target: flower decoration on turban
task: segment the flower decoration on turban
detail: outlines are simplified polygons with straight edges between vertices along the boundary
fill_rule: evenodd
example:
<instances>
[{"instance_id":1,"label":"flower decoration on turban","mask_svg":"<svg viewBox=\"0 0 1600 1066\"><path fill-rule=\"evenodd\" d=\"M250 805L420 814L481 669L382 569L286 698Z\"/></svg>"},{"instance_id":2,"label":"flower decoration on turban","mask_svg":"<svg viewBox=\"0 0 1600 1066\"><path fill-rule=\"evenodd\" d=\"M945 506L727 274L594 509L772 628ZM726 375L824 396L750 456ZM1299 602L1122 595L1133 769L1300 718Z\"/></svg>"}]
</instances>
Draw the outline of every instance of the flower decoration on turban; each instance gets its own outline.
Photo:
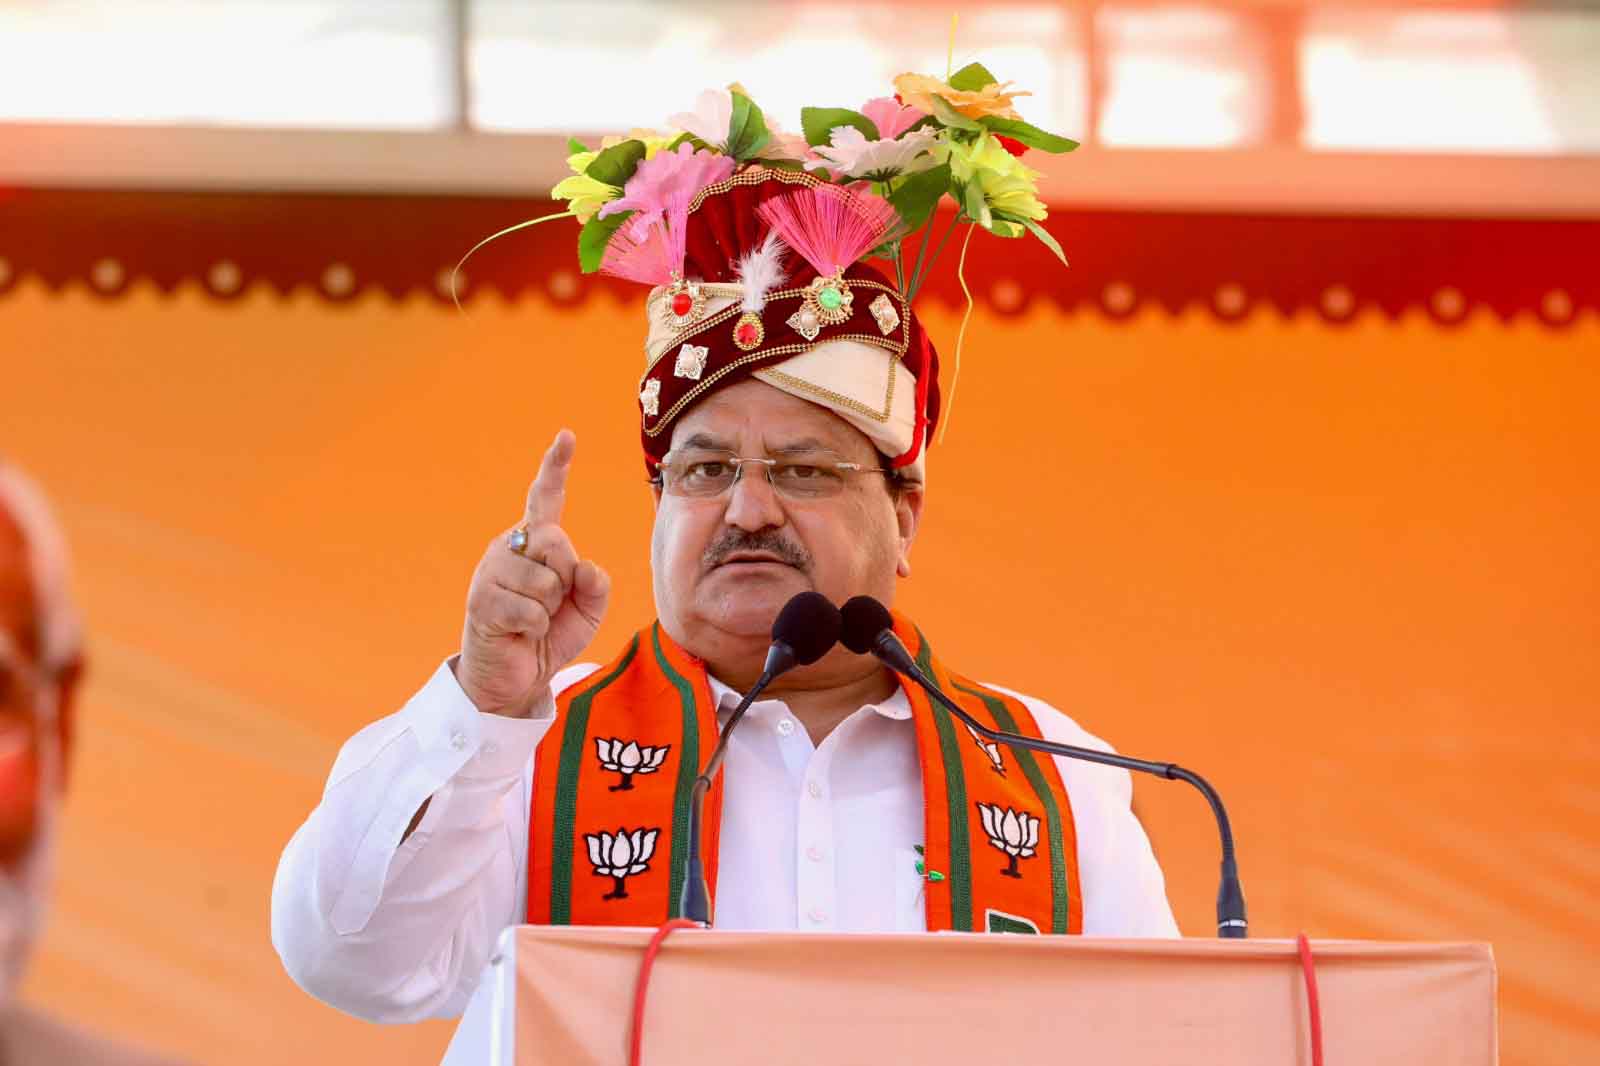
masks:
<instances>
[{"instance_id":1,"label":"flower decoration on turban","mask_svg":"<svg viewBox=\"0 0 1600 1066\"><path fill-rule=\"evenodd\" d=\"M859 108L803 107L799 133L785 132L738 84L701 93L692 110L671 115L669 132L640 131L605 139L597 150L571 140L570 176L552 191L582 225L578 245L580 267L650 285L644 371L638 389L642 441L649 468L665 454L675 418L709 391L752 378L827 407L869 436L896 468L915 480L924 475L926 444L940 414L939 359L911 303L958 225L1010 239L1032 235L1066 262L1057 241L1040 225L1047 213L1037 194L1038 173L1019 158L1031 149L1060 154L1077 145L1024 122L1014 106L1021 93L974 62L944 79L910 72L894 79L895 95L869 99ZM938 204L949 196L955 217L941 236L932 232Z\"/></svg>"}]
</instances>

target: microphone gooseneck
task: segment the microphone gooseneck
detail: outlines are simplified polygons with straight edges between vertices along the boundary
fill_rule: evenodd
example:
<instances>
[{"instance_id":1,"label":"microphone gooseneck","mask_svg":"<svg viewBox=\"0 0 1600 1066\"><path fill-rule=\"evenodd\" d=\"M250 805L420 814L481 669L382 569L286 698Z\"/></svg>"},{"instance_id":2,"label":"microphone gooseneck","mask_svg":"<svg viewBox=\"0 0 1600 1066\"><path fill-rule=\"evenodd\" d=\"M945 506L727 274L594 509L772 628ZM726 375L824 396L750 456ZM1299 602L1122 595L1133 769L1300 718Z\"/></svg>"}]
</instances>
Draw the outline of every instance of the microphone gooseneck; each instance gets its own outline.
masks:
<instances>
[{"instance_id":1,"label":"microphone gooseneck","mask_svg":"<svg viewBox=\"0 0 1600 1066\"><path fill-rule=\"evenodd\" d=\"M840 611L827 598L812 590L793 596L782 609L772 627L772 640L761 675L751 689L743 696L723 728L702 773L696 779L692 788L684 874L677 915L709 926L711 919L711 904L701 851L704 798L723 761L731 735L759 694L777 677L797 666L809 665L821 659L839 640L842 620Z\"/></svg>"},{"instance_id":2,"label":"microphone gooseneck","mask_svg":"<svg viewBox=\"0 0 1600 1066\"><path fill-rule=\"evenodd\" d=\"M1170 780L1183 780L1204 794L1216 818L1222 851L1221 874L1217 902L1218 937L1225 938L1245 938L1248 931L1245 902L1238 875L1231 824L1219 794L1203 777L1174 763L1156 762L995 730L977 721L945 694L917 665L892 629L893 617L884 605L869 596L857 596L843 605L840 642L855 654L873 654L891 668L915 681L936 701L982 737L1010 746L1142 772Z\"/></svg>"}]
</instances>

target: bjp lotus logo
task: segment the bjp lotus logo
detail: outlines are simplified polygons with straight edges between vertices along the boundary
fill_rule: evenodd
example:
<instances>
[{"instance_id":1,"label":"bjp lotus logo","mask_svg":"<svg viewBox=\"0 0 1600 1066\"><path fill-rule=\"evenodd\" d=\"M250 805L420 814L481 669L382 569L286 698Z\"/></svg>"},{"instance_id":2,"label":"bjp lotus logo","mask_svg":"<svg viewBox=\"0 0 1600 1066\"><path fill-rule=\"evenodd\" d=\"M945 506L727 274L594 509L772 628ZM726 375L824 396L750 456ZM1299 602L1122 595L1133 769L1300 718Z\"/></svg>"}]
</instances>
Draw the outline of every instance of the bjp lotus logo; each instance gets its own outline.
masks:
<instances>
[{"instance_id":1,"label":"bjp lotus logo","mask_svg":"<svg viewBox=\"0 0 1600 1066\"><path fill-rule=\"evenodd\" d=\"M620 774L619 783L608 787L610 791L632 790L634 775L652 773L658 770L670 749L670 745L656 746L642 746L631 740L625 744L617 738L608 739L596 737L595 741L599 761L603 769Z\"/></svg>"},{"instance_id":2,"label":"bjp lotus logo","mask_svg":"<svg viewBox=\"0 0 1600 1066\"><path fill-rule=\"evenodd\" d=\"M1017 860L1036 856L1040 819L1030 814L977 801L984 830L992 846L1009 856L1009 866L999 872L1006 876L1021 879Z\"/></svg>"},{"instance_id":3,"label":"bjp lotus logo","mask_svg":"<svg viewBox=\"0 0 1600 1066\"><path fill-rule=\"evenodd\" d=\"M990 760L992 769L1001 776L1005 776L1006 772L1001 752L998 744L984 737L969 725L965 725L966 728L979 748Z\"/></svg>"},{"instance_id":4,"label":"bjp lotus logo","mask_svg":"<svg viewBox=\"0 0 1600 1066\"><path fill-rule=\"evenodd\" d=\"M626 882L627 877L645 872L653 855L660 830L640 828L632 831L619 827L615 834L604 831L584 834L590 860L596 876L611 877L614 882L613 890L601 897L606 900L627 899Z\"/></svg>"}]
</instances>

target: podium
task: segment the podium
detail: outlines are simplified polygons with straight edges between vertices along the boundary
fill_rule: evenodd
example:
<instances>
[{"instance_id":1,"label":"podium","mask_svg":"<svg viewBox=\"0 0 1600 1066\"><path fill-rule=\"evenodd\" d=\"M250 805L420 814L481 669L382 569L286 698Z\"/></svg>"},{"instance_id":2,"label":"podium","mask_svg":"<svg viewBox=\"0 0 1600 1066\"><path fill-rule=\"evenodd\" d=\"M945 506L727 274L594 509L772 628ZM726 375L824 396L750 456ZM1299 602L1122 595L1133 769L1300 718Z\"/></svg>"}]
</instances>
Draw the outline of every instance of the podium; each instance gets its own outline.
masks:
<instances>
[{"instance_id":1,"label":"podium","mask_svg":"<svg viewBox=\"0 0 1600 1066\"><path fill-rule=\"evenodd\" d=\"M1288 940L1138 940L1020 935L747 933L692 929L675 932L663 945L650 979L641 1057L648 1066L714 1063L773 1066L1035 1063L1312 1066L1307 995L1296 943ZM1326 1062L1367 1066L1489 1066L1497 1061L1496 973L1488 944L1324 941L1313 943ZM492 1062L497 1066L623 1066L626 1062L636 976L651 929L520 926L505 931L492 969Z\"/></svg>"}]
</instances>

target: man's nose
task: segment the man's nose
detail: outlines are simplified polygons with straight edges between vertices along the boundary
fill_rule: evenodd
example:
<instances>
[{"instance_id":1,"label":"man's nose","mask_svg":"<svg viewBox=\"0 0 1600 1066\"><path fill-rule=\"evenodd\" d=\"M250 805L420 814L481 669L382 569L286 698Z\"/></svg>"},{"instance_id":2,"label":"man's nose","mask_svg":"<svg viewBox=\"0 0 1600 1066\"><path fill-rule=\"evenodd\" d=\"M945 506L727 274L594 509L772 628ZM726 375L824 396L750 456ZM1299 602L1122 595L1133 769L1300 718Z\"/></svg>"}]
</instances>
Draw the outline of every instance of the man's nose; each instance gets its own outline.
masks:
<instances>
[{"instance_id":1,"label":"man's nose","mask_svg":"<svg viewBox=\"0 0 1600 1066\"><path fill-rule=\"evenodd\" d=\"M753 532L763 528L783 526L787 517L768 477L766 467L756 463L742 464L741 473L730 488L724 521L729 525Z\"/></svg>"}]
</instances>

